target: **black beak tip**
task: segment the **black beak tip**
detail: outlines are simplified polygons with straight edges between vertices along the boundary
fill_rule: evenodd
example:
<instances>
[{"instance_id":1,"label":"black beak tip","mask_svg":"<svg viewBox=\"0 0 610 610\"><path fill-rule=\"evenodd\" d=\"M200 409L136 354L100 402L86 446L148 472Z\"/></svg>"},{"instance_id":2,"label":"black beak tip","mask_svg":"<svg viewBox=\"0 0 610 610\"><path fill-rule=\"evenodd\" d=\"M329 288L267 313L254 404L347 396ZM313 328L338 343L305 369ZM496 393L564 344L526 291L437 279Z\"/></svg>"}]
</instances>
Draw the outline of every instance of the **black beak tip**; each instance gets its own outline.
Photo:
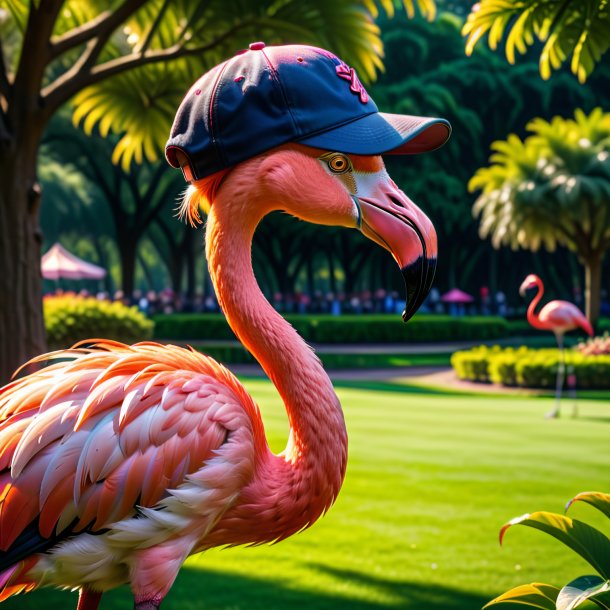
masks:
<instances>
[{"instance_id":1,"label":"black beak tip","mask_svg":"<svg viewBox=\"0 0 610 610\"><path fill-rule=\"evenodd\" d=\"M416 261L404 267L402 272L406 287L406 304L402 316L404 323L408 322L415 314L427 296L432 286L436 268L436 258L429 258L419 257Z\"/></svg>"}]
</instances>

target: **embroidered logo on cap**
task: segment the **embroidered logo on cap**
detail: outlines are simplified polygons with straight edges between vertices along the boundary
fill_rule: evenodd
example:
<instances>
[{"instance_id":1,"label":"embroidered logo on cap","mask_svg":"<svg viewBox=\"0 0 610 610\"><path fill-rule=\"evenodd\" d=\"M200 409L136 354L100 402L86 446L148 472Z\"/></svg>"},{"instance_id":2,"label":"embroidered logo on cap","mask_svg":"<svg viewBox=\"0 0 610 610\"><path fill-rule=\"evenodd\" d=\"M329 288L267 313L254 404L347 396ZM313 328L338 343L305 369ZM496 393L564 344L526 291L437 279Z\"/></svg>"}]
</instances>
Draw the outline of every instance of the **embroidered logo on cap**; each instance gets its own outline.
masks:
<instances>
[{"instance_id":1,"label":"embroidered logo on cap","mask_svg":"<svg viewBox=\"0 0 610 610\"><path fill-rule=\"evenodd\" d=\"M359 80L354 68L349 67L348 65L341 61L341 63L336 66L336 72L339 77L350 82L350 89L353 93L358 94L361 102L366 104L368 101L368 95L365 89Z\"/></svg>"}]
</instances>

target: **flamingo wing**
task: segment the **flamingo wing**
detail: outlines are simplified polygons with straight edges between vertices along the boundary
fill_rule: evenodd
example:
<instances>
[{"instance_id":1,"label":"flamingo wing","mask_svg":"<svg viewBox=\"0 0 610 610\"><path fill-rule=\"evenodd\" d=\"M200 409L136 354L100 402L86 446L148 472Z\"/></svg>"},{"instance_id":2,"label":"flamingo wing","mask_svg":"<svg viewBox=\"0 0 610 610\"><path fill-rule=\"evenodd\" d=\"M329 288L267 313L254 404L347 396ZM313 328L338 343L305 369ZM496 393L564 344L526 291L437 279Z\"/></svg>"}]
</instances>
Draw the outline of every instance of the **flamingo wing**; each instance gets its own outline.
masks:
<instances>
[{"instance_id":1,"label":"flamingo wing","mask_svg":"<svg viewBox=\"0 0 610 610\"><path fill-rule=\"evenodd\" d=\"M589 321L576 305L567 301L559 300L553 300L546 305L540 311L539 318L549 326L551 330L555 330L561 332L567 332L580 327L591 336L594 332Z\"/></svg>"},{"instance_id":2,"label":"flamingo wing","mask_svg":"<svg viewBox=\"0 0 610 610\"><path fill-rule=\"evenodd\" d=\"M72 361L55 364L0 389L0 570L33 553L54 546L59 540L83 531L104 532L114 523L137 515L170 500L180 503L185 513L194 509L219 515L230 506L253 472L256 428L261 425L258 410L237 380L228 371L207 357L172 346L163 347L150 343L131 346L104 342L101 349L77 350Z\"/></svg>"}]
</instances>

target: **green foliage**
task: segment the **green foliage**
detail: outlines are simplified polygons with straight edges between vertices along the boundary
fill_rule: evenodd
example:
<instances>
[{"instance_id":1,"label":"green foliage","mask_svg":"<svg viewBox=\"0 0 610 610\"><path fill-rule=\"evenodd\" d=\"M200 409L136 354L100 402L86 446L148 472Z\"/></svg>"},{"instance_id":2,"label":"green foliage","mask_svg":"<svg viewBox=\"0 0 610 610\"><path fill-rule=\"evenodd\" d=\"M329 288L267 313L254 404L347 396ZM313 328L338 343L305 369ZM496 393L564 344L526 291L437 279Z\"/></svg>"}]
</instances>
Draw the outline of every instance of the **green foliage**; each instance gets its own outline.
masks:
<instances>
[{"instance_id":1,"label":"green foliage","mask_svg":"<svg viewBox=\"0 0 610 610\"><path fill-rule=\"evenodd\" d=\"M134 159L139 164L145 156L150 161L156 160L166 141L177 106L188 86L201 74L253 40L264 39L268 44L294 40L327 47L349 59L359 71L365 81L373 80L381 66L382 47L379 30L363 7L353 2L341 1L330 3L311 0L278 3L269 0L253 3L245 3L239 0L219 0L207 3L203 9L199 5L187 2L171 3L153 32L153 27L165 4L159 0L149 2L124 24L125 40L131 53L144 53L146 45L152 53L157 49L182 49L179 59L163 63L152 63L103 81L81 91L75 98L74 123L82 121L85 131L89 133L97 124L103 136L110 130L123 135L115 147L112 160L127 170ZM373 1L362 3L374 9ZM431 0L425 0L422 4L430 5Z\"/></svg>"},{"instance_id":2,"label":"green foliage","mask_svg":"<svg viewBox=\"0 0 610 610\"><path fill-rule=\"evenodd\" d=\"M488 603L485 608L500 605L514 606L525 605L543 610L572 610L587 602L592 602L604 609L610 608L610 541L604 533L584 522L563 515L547 512L536 512L513 519L502 528L500 535L501 542L507 529L515 525L521 525L537 529L548 534L582 557L599 575L589 575L581 576L559 589L550 585L535 583L514 588ZM568 507L576 501L584 501L601 511L606 517L610 516L610 495L598 492L585 492L578 495L568 503Z\"/></svg>"},{"instance_id":3,"label":"green foliage","mask_svg":"<svg viewBox=\"0 0 610 610\"><path fill-rule=\"evenodd\" d=\"M489 47L494 51L506 33L505 53L510 63L514 63L516 52L525 54L530 47L540 42L544 43L540 53L540 73L544 79L550 78L552 71L560 68L562 64L571 58L570 65L571 70L583 84L610 45L610 6L607 0L481 0L471 12L463 29L463 34L467 36L466 53L470 55L479 40L487 34Z\"/></svg>"},{"instance_id":4,"label":"green foliage","mask_svg":"<svg viewBox=\"0 0 610 610\"><path fill-rule=\"evenodd\" d=\"M454 352L451 358L451 364L459 379L488 383L494 383L510 386L534 388L551 388L555 386L560 357L559 350L553 349L506 348L481 346L468 350ZM566 363L573 367L578 388L610 388L610 355L585 355L575 350L568 350L566 354Z\"/></svg>"},{"instance_id":5,"label":"green foliage","mask_svg":"<svg viewBox=\"0 0 610 610\"><path fill-rule=\"evenodd\" d=\"M589 338L584 342L578 343L577 349L582 353L586 355L610 355L610 335L607 330L603 335Z\"/></svg>"},{"instance_id":6,"label":"green foliage","mask_svg":"<svg viewBox=\"0 0 610 610\"><path fill-rule=\"evenodd\" d=\"M318 343L400 343L406 341L450 341L495 339L505 336L507 331L506 320L498 317L465 317L461 318L437 315L418 315L407 324L402 323L399 316L391 315L286 315L286 318L306 340ZM155 336L163 339L198 340L220 340L235 339L224 317L219 314L172 314L155 316Z\"/></svg>"},{"instance_id":7,"label":"green foliage","mask_svg":"<svg viewBox=\"0 0 610 610\"><path fill-rule=\"evenodd\" d=\"M43 309L48 343L52 349L66 348L81 340L100 338L111 339L129 343L150 339L154 324L134 307L127 307L119 302L113 302L81 297L71 294L59 296L45 297Z\"/></svg>"},{"instance_id":8,"label":"green foliage","mask_svg":"<svg viewBox=\"0 0 610 610\"><path fill-rule=\"evenodd\" d=\"M582 254L588 249L604 249L610 246L610 128L610 115L597 108L588 116L578 109L573 120L556 117L549 122L539 118L533 120L526 126L531 135L524 140L511 133L506 141L493 142L490 167L479 169L469 183L470 191L481 191L473 209L474 214L481 217L480 228L481 237L491 236L493 246L510 245L513 249L522 248L536 250L542 245L553 251L558 243Z\"/></svg>"},{"instance_id":9,"label":"green foliage","mask_svg":"<svg viewBox=\"0 0 610 610\"><path fill-rule=\"evenodd\" d=\"M575 110L574 119L554 118L549 122L539 118L530 121L526 129L532 134L523 140L511 133L505 141L496 141L492 145L491 165L478 170L468 185L470 191L481 191L473 207L474 216L480 216L479 232L481 237L490 237L494 248L504 245L536 251L542 246L549 251L554 251L558 244L568 248L577 254L586 271L586 314L594 325L599 314L601 286L601 265L605 251L610 247L610 115L597 108L587 115L580 110Z\"/></svg>"}]
</instances>

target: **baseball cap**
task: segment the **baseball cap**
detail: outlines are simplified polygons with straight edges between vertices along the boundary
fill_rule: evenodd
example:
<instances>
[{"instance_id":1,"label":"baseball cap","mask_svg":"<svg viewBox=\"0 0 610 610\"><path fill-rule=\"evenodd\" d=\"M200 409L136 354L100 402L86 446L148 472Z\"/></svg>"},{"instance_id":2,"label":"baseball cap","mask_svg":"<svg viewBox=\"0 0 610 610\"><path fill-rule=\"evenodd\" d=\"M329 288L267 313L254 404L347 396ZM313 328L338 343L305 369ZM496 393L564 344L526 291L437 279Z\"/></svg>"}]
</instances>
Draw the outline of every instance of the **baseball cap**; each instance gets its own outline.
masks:
<instances>
[{"instance_id":1,"label":"baseball cap","mask_svg":"<svg viewBox=\"0 0 610 610\"><path fill-rule=\"evenodd\" d=\"M446 142L451 132L450 124L445 119L381 113L359 80L355 70L333 54L323 49L302 45L267 46L262 42L255 42L232 58L216 66L199 78L186 94L177 112L166 147L166 158L173 167L182 167L186 180L200 179L232 166L274 147L290 142L351 154L367 155L420 153L436 149Z\"/></svg>"}]
</instances>

